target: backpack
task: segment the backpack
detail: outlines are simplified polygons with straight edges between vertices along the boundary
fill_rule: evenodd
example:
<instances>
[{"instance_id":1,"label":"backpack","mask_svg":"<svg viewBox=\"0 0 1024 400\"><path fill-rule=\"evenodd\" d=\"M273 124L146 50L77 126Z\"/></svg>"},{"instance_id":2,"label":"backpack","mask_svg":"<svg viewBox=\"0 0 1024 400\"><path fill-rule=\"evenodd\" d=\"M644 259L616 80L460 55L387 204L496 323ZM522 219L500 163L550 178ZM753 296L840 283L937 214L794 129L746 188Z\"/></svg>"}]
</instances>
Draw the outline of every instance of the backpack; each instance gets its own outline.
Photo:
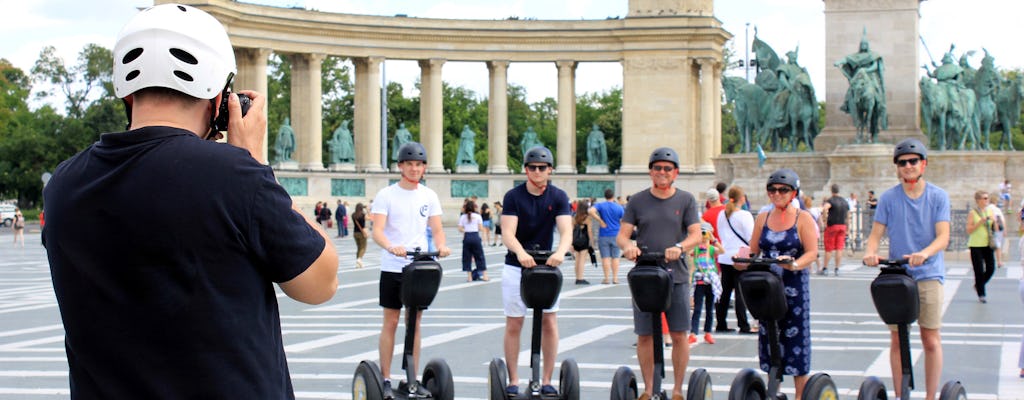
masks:
<instances>
[{"instance_id":1,"label":"backpack","mask_svg":"<svg viewBox=\"0 0 1024 400\"><path fill-rule=\"evenodd\" d=\"M582 224L574 226L572 240L572 246L574 250L578 251L587 250L590 246L590 241L587 224Z\"/></svg>"}]
</instances>

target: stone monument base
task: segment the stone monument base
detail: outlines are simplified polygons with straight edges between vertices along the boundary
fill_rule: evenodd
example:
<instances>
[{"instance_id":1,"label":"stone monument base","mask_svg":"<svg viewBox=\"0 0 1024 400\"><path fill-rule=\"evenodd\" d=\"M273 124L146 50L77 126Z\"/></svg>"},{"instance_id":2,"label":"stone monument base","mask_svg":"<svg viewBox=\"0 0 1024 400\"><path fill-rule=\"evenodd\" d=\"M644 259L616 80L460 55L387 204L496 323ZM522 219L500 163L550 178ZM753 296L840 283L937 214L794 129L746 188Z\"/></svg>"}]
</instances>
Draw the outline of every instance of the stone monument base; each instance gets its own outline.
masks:
<instances>
[{"instance_id":1,"label":"stone monument base","mask_svg":"<svg viewBox=\"0 0 1024 400\"><path fill-rule=\"evenodd\" d=\"M836 149L842 145L855 145L857 141L857 133L855 128L839 127L825 127L814 140L814 151L822 153L828 153ZM927 144L929 139L919 130L892 129L880 132L875 139L874 143L887 143L894 144L907 138L913 137L918 139ZM869 143L860 143L863 144L871 144Z\"/></svg>"},{"instance_id":2,"label":"stone monument base","mask_svg":"<svg viewBox=\"0 0 1024 400\"><path fill-rule=\"evenodd\" d=\"M300 170L298 162L293 160L288 161L280 161L272 165L272 168L276 170Z\"/></svg>"},{"instance_id":3,"label":"stone monument base","mask_svg":"<svg viewBox=\"0 0 1024 400\"><path fill-rule=\"evenodd\" d=\"M608 174L608 166L606 165L594 165L592 166L587 166L586 169L586 174Z\"/></svg>"},{"instance_id":4,"label":"stone monument base","mask_svg":"<svg viewBox=\"0 0 1024 400\"><path fill-rule=\"evenodd\" d=\"M332 163L328 168L329 171L336 172L354 172L356 169L354 163Z\"/></svg>"},{"instance_id":5,"label":"stone monument base","mask_svg":"<svg viewBox=\"0 0 1024 400\"><path fill-rule=\"evenodd\" d=\"M479 165L475 164L465 164L456 166L455 173L466 173L479 174L480 170Z\"/></svg>"}]
</instances>

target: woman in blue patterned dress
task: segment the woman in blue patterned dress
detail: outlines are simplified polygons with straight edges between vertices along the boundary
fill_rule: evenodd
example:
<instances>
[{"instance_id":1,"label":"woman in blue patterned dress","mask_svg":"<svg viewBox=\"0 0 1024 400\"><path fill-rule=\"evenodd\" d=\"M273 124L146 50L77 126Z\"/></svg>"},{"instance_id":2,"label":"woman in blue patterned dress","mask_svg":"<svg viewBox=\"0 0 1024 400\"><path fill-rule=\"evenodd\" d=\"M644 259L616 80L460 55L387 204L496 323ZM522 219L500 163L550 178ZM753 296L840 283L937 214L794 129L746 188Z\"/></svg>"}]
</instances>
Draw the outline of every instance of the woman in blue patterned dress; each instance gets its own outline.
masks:
<instances>
[{"instance_id":1,"label":"woman in blue patterned dress","mask_svg":"<svg viewBox=\"0 0 1024 400\"><path fill-rule=\"evenodd\" d=\"M796 400L800 398L810 370L811 355L809 273L807 268L817 257L818 230L812 216L807 212L793 205L792 201L799 191L799 178L794 170L783 168L770 175L767 185L767 193L772 206L770 210L757 216L751 242L751 252L763 257L788 259L788 263L773 264L771 270L782 278L788 309L785 316L779 323L779 337L781 344L784 375L792 375L796 391ZM767 372L770 365L767 330L764 324L759 332L759 356L761 369Z\"/></svg>"}]
</instances>

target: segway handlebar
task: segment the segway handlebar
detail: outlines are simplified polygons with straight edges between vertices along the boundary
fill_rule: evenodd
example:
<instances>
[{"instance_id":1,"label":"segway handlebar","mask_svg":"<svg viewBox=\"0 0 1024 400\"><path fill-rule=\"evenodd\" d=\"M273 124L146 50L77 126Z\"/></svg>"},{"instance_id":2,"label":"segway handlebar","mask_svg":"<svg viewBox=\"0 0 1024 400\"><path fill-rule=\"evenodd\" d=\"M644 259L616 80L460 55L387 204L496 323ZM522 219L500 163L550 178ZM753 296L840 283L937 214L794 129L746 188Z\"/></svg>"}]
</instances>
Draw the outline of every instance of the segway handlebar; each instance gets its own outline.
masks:
<instances>
[{"instance_id":1,"label":"segway handlebar","mask_svg":"<svg viewBox=\"0 0 1024 400\"><path fill-rule=\"evenodd\" d=\"M440 251L421 251L421 249L417 247L417 248L411 251L406 251L406 257L410 258L417 261L426 260L431 260L435 258L440 256Z\"/></svg>"},{"instance_id":2,"label":"segway handlebar","mask_svg":"<svg viewBox=\"0 0 1024 400\"><path fill-rule=\"evenodd\" d=\"M547 261L550 256L554 254L554 251L549 250L531 249L526 249L526 253L533 257L534 261L537 265L544 265Z\"/></svg>"},{"instance_id":3,"label":"segway handlebar","mask_svg":"<svg viewBox=\"0 0 1024 400\"><path fill-rule=\"evenodd\" d=\"M878 261L878 266L895 267L906 266L909 262L909 258L891 259L883 259L879 258Z\"/></svg>"},{"instance_id":4,"label":"segway handlebar","mask_svg":"<svg viewBox=\"0 0 1024 400\"><path fill-rule=\"evenodd\" d=\"M773 264L785 264L790 263L793 259L790 258L782 259L776 257L772 258L752 257L745 258L739 257L733 257L732 259L734 263L743 264L747 264L749 265L748 269L767 269Z\"/></svg>"}]
</instances>

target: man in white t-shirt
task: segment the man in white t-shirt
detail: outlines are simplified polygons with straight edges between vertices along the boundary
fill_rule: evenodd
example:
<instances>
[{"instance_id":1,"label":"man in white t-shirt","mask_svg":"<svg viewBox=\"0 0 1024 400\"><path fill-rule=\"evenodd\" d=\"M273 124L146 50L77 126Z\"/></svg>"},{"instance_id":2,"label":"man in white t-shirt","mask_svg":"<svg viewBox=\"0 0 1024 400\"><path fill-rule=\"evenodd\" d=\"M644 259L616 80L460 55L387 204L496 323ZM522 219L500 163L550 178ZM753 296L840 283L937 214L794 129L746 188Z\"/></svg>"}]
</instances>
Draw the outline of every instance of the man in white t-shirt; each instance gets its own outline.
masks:
<instances>
[{"instance_id":1,"label":"man in white t-shirt","mask_svg":"<svg viewBox=\"0 0 1024 400\"><path fill-rule=\"evenodd\" d=\"M420 183L426 170L427 160L425 148L418 142L408 142L399 148L397 164L401 173L401 180L379 191L372 203L371 216L374 228L372 238L381 248L381 271L379 289L379 303L383 308L383 321L379 342L380 367L384 380L384 399L393 399L390 374L396 331L402 306L401 298L402 270L410 261L406 257L407 251L418 249L426 251L428 247L426 232L428 225L433 233L433 240L442 258L450 254L441 222L442 211L438 197L434 191ZM407 367L415 370L419 360L420 338L420 319L417 319L413 364ZM416 386L419 394L429 396L429 392L417 382Z\"/></svg>"}]
</instances>

